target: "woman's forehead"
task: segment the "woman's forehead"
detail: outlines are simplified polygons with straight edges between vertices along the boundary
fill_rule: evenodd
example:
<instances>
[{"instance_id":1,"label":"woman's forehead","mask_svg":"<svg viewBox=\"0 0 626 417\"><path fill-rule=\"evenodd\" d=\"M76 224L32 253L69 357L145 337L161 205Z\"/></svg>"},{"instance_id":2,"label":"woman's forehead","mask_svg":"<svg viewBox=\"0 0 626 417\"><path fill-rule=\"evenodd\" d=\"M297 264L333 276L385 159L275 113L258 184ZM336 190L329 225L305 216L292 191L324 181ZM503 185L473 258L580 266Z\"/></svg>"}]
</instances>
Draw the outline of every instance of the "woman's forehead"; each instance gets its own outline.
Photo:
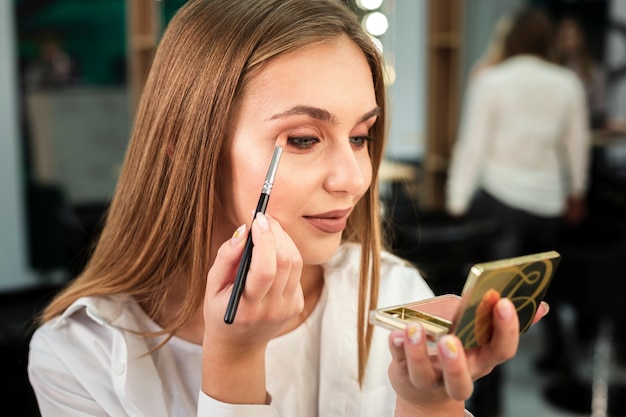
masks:
<instances>
[{"instance_id":1,"label":"woman's forehead","mask_svg":"<svg viewBox=\"0 0 626 417\"><path fill-rule=\"evenodd\" d=\"M354 97L355 104L362 103L369 110L376 105L372 72L364 52L348 37L343 36L330 41L314 43L276 57L265 64L251 77L241 95L247 98L266 101L269 106L275 101L283 99L291 94L298 93L300 98L304 96L323 99L342 94Z\"/></svg>"}]
</instances>

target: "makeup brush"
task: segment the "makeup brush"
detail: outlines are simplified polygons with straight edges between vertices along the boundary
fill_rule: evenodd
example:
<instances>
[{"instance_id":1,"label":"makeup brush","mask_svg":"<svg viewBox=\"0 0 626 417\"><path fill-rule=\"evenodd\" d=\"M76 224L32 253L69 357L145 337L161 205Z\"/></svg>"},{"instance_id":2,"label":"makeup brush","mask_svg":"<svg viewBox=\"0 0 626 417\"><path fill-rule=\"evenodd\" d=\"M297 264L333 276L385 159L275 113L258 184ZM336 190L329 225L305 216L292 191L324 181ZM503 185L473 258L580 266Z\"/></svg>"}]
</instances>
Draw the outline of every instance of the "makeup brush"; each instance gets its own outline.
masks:
<instances>
[{"instance_id":1,"label":"makeup brush","mask_svg":"<svg viewBox=\"0 0 626 417\"><path fill-rule=\"evenodd\" d=\"M237 272L232 291L226 311L224 319L225 323L229 324L233 323L241 296L242 295L251 261L253 246L251 229L248 234L243 253ZM279 138L277 138L276 144L270 164L265 179L264 184L254 213L253 222L258 213L265 213L272 189L283 148L279 143Z\"/></svg>"}]
</instances>

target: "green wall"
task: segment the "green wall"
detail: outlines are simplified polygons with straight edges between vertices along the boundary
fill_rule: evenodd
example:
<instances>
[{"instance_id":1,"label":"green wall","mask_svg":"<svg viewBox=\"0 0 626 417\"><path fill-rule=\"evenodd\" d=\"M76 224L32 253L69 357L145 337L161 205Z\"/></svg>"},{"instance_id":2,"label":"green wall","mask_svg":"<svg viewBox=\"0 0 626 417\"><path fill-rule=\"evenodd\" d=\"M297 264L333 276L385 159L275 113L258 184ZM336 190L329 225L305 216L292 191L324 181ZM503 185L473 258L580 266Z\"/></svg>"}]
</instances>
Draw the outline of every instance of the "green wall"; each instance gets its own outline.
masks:
<instances>
[{"instance_id":1,"label":"green wall","mask_svg":"<svg viewBox=\"0 0 626 417\"><path fill-rule=\"evenodd\" d=\"M51 38L57 39L78 64L78 70L81 83L93 85L104 85L121 84L125 82L124 69L126 52L125 0L13 0L15 4L16 20L16 29L18 33L18 52L22 61L27 62L37 58L42 41ZM185 0L162 0L158 3L162 6L163 21L167 22Z\"/></svg>"}]
</instances>

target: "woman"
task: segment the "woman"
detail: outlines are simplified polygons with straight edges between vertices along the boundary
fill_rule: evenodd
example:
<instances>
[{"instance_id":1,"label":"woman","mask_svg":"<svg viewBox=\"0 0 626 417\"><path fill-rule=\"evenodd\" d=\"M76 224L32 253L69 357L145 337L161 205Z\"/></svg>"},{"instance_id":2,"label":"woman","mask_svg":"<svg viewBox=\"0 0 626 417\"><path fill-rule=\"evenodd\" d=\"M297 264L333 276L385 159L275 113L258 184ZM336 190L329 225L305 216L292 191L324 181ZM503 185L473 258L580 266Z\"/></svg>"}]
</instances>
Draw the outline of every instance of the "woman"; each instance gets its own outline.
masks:
<instances>
[{"instance_id":1,"label":"woman","mask_svg":"<svg viewBox=\"0 0 626 417\"><path fill-rule=\"evenodd\" d=\"M182 416L366 416L393 415L461 416L474 379L515 354L519 325L511 302L503 301L494 308L495 334L490 344L465 354L456 337L447 335L439 345L439 363L431 364L421 327L388 334L367 324L368 311L376 306L429 297L433 295L414 268L382 250L377 180L385 139L385 98L381 57L350 11L335 0L191 0L173 18L159 46L143 94L125 162L101 237L84 272L47 307L31 343L29 373L43 416L103 415ZM248 278L233 325L222 321L247 233L252 233L254 246ZM247 228L277 137L285 146L266 215L259 214Z\"/></svg>"},{"instance_id":2,"label":"woman","mask_svg":"<svg viewBox=\"0 0 626 417\"><path fill-rule=\"evenodd\" d=\"M578 20L572 17L566 17L559 22L556 32L556 61L577 74L584 87L590 126L594 129L604 129L607 114L606 89L606 80L602 68L594 59L589 50L585 33Z\"/></svg>"},{"instance_id":3,"label":"woman","mask_svg":"<svg viewBox=\"0 0 626 417\"><path fill-rule=\"evenodd\" d=\"M511 25L509 14L504 14L499 17L494 26L486 49L482 55L472 67L468 78L470 81L474 79L485 70L493 67L498 64L503 60L504 52L504 42Z\"/></svg>"},{"instance_id":4,"label":"woman","mask_svg":"<svg viewBox=\"0 0 626 417\"><path fill-rule=\"evenodd\" d=\"M590 137L584 88L575 73L552 62L552 25L546 14L539 9L527 8L514 15L511 28L505 41L505 60L496 67L485 72L470 85L468 102L451 163L447 189L447 207L450 214L475 218L488 218L499 222L503 233L493 241L490 258L498 259L555 249L559 243L559 232L563 223L578 225L586 218L586 194L590 151ZM570 362L557 315L552 315L546 323L548 360L540 361L552 367L569 368ZM556 275L547 296L554 306L558 302L560 281Z\"/></svg>"},{"instance_id":5,"label":"woman","mask_svg":"<svg viewBox=\"0 0 626 417\"><path fill-rule=\"evenodd\" d=\"M590 138L583 87L573 72L550 62L552 35L551 23L545 14L538 9L528 8L515 15L505 43L504 62L485 72L470 84L464 116L450 166L447 190L447 209L452 214L495 218L501 221L511 238L499 245L500 252L493 257L508 257L553 249L561 221L566 220L574 224L583 220L585 213L585 194L587 185Z\"/></svg>"}]
</instances>

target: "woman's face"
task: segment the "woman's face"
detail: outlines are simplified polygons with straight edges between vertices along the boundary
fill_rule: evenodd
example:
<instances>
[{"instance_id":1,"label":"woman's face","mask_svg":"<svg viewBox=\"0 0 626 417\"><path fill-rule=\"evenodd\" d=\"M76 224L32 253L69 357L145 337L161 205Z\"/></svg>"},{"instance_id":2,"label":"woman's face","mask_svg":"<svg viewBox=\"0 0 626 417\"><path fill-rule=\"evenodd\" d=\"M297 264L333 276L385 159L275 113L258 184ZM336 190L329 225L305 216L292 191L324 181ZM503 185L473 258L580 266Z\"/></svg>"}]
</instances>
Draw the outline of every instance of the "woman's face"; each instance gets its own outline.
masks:
<instances>
[{"instance_id":1,"label":"woman's face","mask_svg":"<svg viewBox=\"0 0 626 417\"><path fill-rule=\"evenodd\" d=\"M251 79L244 90L224 164L226 177L222 202L231 230L244 222L249 225L261 191L277 138L283 134L287 138L266 214L276 219L295 242L306 264L317 264L327 261L338 248L348 216L371 184L372 168L368 152L369 130L376 120L379 111L376 100L370 68L362 51L346 37L340 37L336 41L314 44L274 59Z\"/></svg>"},{"instance_id":2,"label":"woman's face","mask_svg":"<svg viewBox=\"0 0 626 417\"><path fill-rule=\"evenodd\" d=\"M575 22L567 20L560 25L558 32L557 44L560 50L560 52L568 56L574 56L580 49L582 40L580 31Z\"/></svg>"}]
</instances>

